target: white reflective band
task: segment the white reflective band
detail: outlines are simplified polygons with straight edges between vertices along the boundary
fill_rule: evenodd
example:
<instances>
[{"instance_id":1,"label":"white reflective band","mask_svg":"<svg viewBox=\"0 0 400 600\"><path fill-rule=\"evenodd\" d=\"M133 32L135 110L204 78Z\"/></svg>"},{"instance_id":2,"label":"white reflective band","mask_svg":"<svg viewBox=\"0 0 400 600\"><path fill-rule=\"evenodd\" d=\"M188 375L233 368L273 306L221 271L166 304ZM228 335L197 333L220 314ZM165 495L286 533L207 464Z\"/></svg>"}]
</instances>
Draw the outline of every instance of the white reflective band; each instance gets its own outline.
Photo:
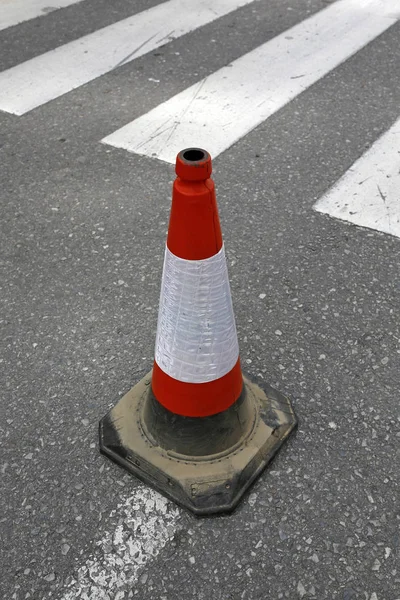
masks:
<instances>
[{"instance_id":1,"label":"white reflective band","mask_svg":"<svg viewBox=\"0 0 400 600\"><path fill-rule=\"evenodd\" d=\"M225 375L233 368L239 357L239 351L225 256L224 247L215 255L205 260L188 260L177 257L166 247L162 280L155 352L155 359L159 367L170 376L180 381L194 383L203 383L215 380Z\"/></svg>"}]
</instances>

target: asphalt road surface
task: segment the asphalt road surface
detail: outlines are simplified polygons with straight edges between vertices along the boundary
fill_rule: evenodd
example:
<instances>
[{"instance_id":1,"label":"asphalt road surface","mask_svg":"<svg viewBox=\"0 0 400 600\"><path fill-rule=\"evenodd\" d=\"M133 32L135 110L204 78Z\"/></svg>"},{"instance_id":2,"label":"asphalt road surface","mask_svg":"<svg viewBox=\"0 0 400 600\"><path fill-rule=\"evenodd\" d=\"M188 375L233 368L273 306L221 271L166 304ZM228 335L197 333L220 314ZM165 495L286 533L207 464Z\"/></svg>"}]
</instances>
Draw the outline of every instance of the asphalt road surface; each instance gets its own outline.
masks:
<instances>
[{"instance_id":1,"label":"asphalt road surface","mask_svg":"<svg viewBox=\"0 0 400 600\"><path fill-rule=\"evenodd\" d=\"M400 191L400 0L220 0L216 1L74 0L0 0L0 260L1 343L0 466L0 598L6 600L151 600L296 600L400 600L400 329L399 325ZM152 366L162 265L176 150L199 145L211 151L243 368L253 378L266 381L291 396L300 426L232 515L199 519L161 497L98 453L98 421Z\"/></svg>"}]
</instances>

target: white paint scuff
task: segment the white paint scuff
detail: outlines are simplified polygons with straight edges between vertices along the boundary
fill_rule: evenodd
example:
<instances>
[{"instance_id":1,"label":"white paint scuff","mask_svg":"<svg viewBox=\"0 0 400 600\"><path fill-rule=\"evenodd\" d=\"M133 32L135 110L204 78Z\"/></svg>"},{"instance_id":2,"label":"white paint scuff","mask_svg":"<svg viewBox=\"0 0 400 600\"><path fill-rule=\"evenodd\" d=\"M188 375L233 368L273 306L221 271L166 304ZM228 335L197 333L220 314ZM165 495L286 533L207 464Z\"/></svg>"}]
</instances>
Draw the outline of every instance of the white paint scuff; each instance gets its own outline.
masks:
<instances>
[{"instance_id":1,"label":"white paint scuff","mask_svg":"<svg viewBox=\"0 0 400 600\"><path fill-rule=\"evenodd\" d=\"M175 533L180 512L172 503L150 488L140 487L110 514L110 518L118 518L118 525L114 531L105 533L103 538L97 542L96 552L79 568L75 577L62 597L62 600L128 600L132 588L146 564L158 555Z\"/></svg>"},{"instance_id":2,"label":"white paint scuff","mask_svg":"<svg viewBox=\"0 0 400 600\"><path fill-rule=\"evenodd\" d=\"M82 1L83 0L0 0L0 30L2 30L20 23L49 13L54 11Z\"/></svg>"},{"instance_id":3,"label":"white paint scuff","mask_svg":"<svg viewBox=\"0 0 400 600\"><path fill-rule=\"evenodd\" d=\"M400 238L400 119L368 149L336 183L313 207L317 211L365 227L391 234Z\"/></svg>"},{"instance_id":4,"label":"white paint scuff","mask_svg":"<svg viewBox=\"0 0 400 600\"><path fill-rule=\"evenodd\" d=\"M214 158L298 95L391 26L400 16L400 0L340 0L219 70L103 139L103 143L173 163L178 152L183 148L191 146L205 147Z\"/></svg>"},{"instance_id":5,"label":"white paint scuff","mask_svg":"<svg viewBox=\"0 0 400 600\"><path fill-rule=\"evenodd\" d=\"M13 114L21 115L86 83L161 46L227 14L244 5L248 4L253 0L205 0L195 3L191 0L170 0L87 35L0 73L0 109Z\"/></svg>"}]
</instances>

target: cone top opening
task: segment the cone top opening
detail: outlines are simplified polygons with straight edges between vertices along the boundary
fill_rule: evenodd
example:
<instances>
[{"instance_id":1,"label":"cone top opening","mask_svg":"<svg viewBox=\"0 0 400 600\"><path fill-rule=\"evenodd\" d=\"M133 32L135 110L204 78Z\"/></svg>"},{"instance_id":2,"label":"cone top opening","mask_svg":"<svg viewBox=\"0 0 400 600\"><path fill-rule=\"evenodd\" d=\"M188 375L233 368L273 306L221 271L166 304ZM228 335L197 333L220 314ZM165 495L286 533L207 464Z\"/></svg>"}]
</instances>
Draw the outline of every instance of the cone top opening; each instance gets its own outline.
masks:
<instances>
[{"instance_id":1,"label":"cone top opening","mask_svg":"<svg viewBox=\"0 0 400 600\"><path fill-rule=\"evenodd\" d=\"M175 169L176 173L182 180L191 181L202 181L207 179L210 177L212 170L212 164L210 155L206 150L199 148L188 148L181 151L177 156Z\"/></svg>"}]
</instances>

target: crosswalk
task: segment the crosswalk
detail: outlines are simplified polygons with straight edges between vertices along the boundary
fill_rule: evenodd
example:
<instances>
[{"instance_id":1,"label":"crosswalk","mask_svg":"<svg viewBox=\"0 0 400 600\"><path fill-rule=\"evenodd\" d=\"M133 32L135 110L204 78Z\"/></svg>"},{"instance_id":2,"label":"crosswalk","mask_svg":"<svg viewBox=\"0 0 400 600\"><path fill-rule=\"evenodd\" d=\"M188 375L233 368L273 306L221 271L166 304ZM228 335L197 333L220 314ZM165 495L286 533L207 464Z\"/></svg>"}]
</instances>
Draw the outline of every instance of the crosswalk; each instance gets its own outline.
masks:
<instances>
[{"instance_id":1,"label":"crosswalk","mask_svg":"<svg viewBox=\"0 0 400 600\"><path fill-rule=\"evenodd\" d=\"M130 153L173 164L178 151L187 146L203 146L215 157L224 152L228 157L233 145L249 133L396 24L400 19L400 0L336 0L283 32L255 48L184 89L105 137L105 129L96 143L121 149ZM0 72L0 110L18 120L34 116L37 109L44 116L50 103L63 96L68 104L69 93L130 63L175 40L190 46L192 36L202 28L256 3L268 10L268 0L167 0L152 7ZM316 212L400 238L400 118L374 142L314 205ZM164 527L166 504L151 493L144 492L141 501L146 503L145 518L151 513L153 521L149 530L144 528L136 547L129 533L118 530L100 542L105 548L112 538L117 549L113 564L92 558L80 569L79 579L66 594L64 600L76 598L107 598L112 586L135 583L141 567L167 543L178 527L179 511L169 513L168 527ZM47 0L0 0L0 34L12 26L16 31L21 23L44 16L50 9ZM87 0L56 0L49 4L62 22L64 9ZM136 499L131 499L122 508L128 511ZM131 560L130 573L125 573L125 563ZM138 553L140 561L133 560ZM93 587L95 596L89 595Z\"/></svg>"},{"instance_id":2,"label":"crosswalk","mask_svg":"<svg viewBox=\"0 0 400 600\"><path fill-rule=\"evenodd\" d=\"M355 224L374 229L400 237L400 118L391 128L376 141L368 151L361 156L339 180L327 194L316 203L315 210Z\"/></svg>"},{"instance_id":3,"label":"crosswalk","mask_svg":"<svg viewBox=\"0 0 400 600\"><path fill-rule=\"evenodd\" d=\"M184 146L204 146L214 158L229 149L239 140L398 22L400 18L400 0L338 0L188 87L97 142L173 164L176 155ZM188 45L193 32L248 5L252 5L256 0L202 0L194 6L192 0L167 0L152 7L0 72L0 110L20 117L78 88L147 54L165 44L184 36ZM400 237L400 119L372 145L314 205L315 211L362 226ZM49 11L47 0L0 0L0 31L45 14ZM63 8L86 0L58 0L50 5L63 18Z\"/></svg>"},{"instance_id":4,"label":"crosswalk","mask_svg":"<svg viewBox=\"0 0 400 600\"><path fill-rule=\"evenodd\" d=\"M207 147L213 157L225 151L276 112L396 23L400 17L400 0L338 0L192 85L98 141L130 152L173 163L177 153L182 147L194 145ZM203 0L194 6L192 0L167 0L150 8L0 72L0 111L21 116L140 57L179 37L186 36L188 43L192 32L249 4L254 0ZM398 154L398 124L342 178L338 185L315 205L315 210L361 225L399 236L400 202L397 194L396 173ZM45 0L4 0L0 5L0 30L46 13ZM368 179L369 184L352 192L352 182L359 172L372 167L377 174L382 155L391 173L379 186L374 175ZM51 8L58 9L61 20L63 8L79 0L58 0ZM393 185L384 187L389 177Z\"/></svg>"},{"instance_id":5,"label":"crosswalk","mask_svg":"<svg viewBox=\"0 0 400 600\"><path fill-rule=\"evenodd\" d=\"M393 24L395 19L387 9L389 3L382 1L340 0L209 76L104 139L103 142L136 153L154 157L172 163L187 139L196 138L197 145L206 147L214 157L224 151L291 100Z\"/></svg>"},{"instance_id":6,"label":"crosswalk","mask_svg":"<svg viewBox=\"0 0 400 600\"><path fill-rule=\"evenodd\" d=\"M157 48L162 44L177 38L230 12L250 2L252 0L205 0L193 8L191 0L169 0L154 7L71 42L0 73L0 109L13 114L21 115L89 82Z\"/></svg>"}]
</instances>

